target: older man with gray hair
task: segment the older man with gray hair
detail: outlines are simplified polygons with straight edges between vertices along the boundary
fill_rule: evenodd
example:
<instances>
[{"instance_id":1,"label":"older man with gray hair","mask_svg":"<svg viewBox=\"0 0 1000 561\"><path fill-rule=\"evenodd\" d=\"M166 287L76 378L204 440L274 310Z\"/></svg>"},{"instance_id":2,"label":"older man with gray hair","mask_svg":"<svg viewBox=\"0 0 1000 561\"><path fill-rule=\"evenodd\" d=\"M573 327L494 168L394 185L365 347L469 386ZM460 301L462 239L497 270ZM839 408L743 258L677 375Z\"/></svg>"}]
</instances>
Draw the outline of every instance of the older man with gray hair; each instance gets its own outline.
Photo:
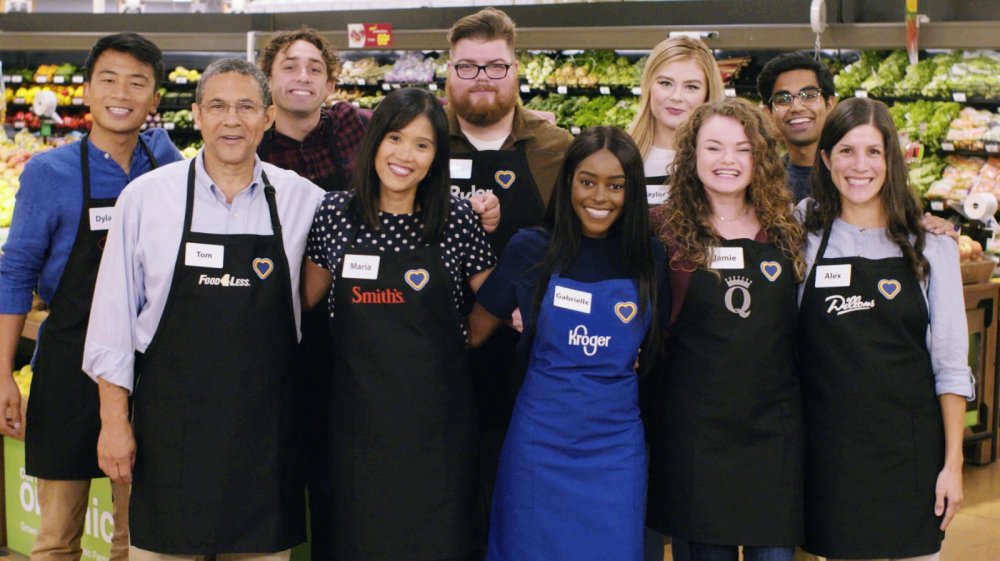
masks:
<instances>
[{"instance_id":1,"label":"older man with gray hair","mask_svg":"<svg viewBox=\"0 0 1000 561\"><path fill-rule=\"evenodd\" d=\"M305 539L303 487L296 444L294 388L299 374L290 368L299 333L299 277L306 237L323 192L309 181L258 159L255 148L275 117L266 78L254 65L241 59L223 59L208 66L198 86L193 112L205 142L195 159L165 166L128 185L119 198L100 267L84 354L84 370L99 383L102 427L98 444L98 463L113 481L131 483L131 561L190 559L212 554L223 559L287 561L290 547ZM134 406L129 423L129 393Z\"/></svg>"}]
</instances>

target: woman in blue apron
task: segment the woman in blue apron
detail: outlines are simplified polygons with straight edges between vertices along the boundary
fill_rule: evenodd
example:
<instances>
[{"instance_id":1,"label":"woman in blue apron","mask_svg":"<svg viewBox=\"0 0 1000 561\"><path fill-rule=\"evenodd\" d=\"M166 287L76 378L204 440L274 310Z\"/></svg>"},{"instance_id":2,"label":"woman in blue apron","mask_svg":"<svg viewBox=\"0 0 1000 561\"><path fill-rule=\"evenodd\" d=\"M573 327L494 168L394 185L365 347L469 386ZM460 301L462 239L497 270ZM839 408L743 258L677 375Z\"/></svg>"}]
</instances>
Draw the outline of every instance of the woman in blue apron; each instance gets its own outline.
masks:
<instances>
[{"instance_id":1,"label":"woman in blue apron","mask_svg":"<svg viewBox=\"0 0 1000 561\"><path fill-rule=\"evenodd\" d=\"M468 371L462 305L462 285L467 282L476 289L495 262L489 243L468 203L450 196L448 176L448 136L445 115L433 95L423 90L404 89L391 93L376 109L360 150L353 192L329 192L316 215L308 243L304 295L306 307L327 298L333 340L329 416L325 434L330 469L324 493L330 497L328 525L313 530L326 533L332 549L327 557L339 561L466 560L482 548L481 523L477 518L477 469L474 397Z\"/></svg>"},{"instance_id":2,"label":"woman in blue apron","mask_svg":"<svg viewBox=\"0 0 1000 561\"><path fill-rule=\"evenodd\" d=\"M740 545L746 560L790 561L802 538L801 401L795 363L796 283L803 277L802 230L794 215L782 165L773 148L777 141L764 114L743 99L729 99L700 106L678 131L678 151L670 198L653 212L653 224L670 253L669 279L674 302L661 359L654 370L655 386L646 405L650 446L649 527L672 537L673 559L681 561L738 560Z\"/></svg>"},{"instance_id":3,"label":"woman in blue apron","mask_svg":"<svg viewBox=\"0 0 1000 561\"><path fill-rule=\"evenodd\" d=\"M965 402L973 393L967 360L968 338L956 244L949 239L924 233L919 205L908 185L906 168L889 111L881 102L853 98L838 104L828 117L819 142L819 154L812 186L815 201L804 201L810 271L802 290L799 318L800 366L806 415L805 482L805 549L835 559L938 559L944 531L962 503L962 445Z\"/></svg>"},{"instance_id":4,"label":"woman in blue apron","mask_svg":"<svg viewBox=\"0 0 1000 561\"><path fill-rule=\"evenodd\" d=\"M724 99L724 87L719 68L711 51L701 40L685 37L667 38L655 46L648 57L641 80L641 94L637 113L628 130L643 156L648 205L656 206L665 202L669 189L670 180L669 167L674 161L677 129L690 115L692 111L703 103Z\"/></svg>"},{"instance_id":5,"label":"woman in blue apron","mask_svg":"<svg viewBox=\"0 0 1000 561\"><path fill-rule=\"evenodd\" d=\"M647 455L638 406L636 359L670 299L663 278L664 248L650 236L641 162L637 148L625 133L612 127L595 127L582 132L570 145L547 210L544 228L519 231L509 242L499 266L483 286L470 319L470 339L474 345L484 339L518 307L526 312L519 354L527 357L527 372L502 450L492 507L487 559L491 561L534 561L641 560Z\"/></svg>"}]
</instances>

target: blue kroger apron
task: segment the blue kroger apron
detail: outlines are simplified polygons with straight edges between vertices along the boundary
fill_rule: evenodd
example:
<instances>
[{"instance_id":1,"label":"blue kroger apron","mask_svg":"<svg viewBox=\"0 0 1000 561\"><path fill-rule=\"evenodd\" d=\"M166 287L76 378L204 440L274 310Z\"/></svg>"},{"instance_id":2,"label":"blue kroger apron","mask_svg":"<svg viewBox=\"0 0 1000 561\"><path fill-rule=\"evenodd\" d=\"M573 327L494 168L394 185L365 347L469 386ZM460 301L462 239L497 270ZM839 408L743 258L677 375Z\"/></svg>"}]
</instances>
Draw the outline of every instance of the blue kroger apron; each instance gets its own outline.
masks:
<instances>
[{"instance_id":1,"label":"blue kroger apron","mask_svg":"<svg viewBox=\"0 0 1000 561\"><path fill-rule=\"evenodd\" d=\"M653 309L642 315L638 310L638 292L632 279L616 279L593 283L582 283L552 275L539 315L533 350L502 451L492 511L487 559L536 561L641 560L646 478L646 453L638 403L638 383L634 365L639 348L647 332Z\"/></svg>"}]
</instances>

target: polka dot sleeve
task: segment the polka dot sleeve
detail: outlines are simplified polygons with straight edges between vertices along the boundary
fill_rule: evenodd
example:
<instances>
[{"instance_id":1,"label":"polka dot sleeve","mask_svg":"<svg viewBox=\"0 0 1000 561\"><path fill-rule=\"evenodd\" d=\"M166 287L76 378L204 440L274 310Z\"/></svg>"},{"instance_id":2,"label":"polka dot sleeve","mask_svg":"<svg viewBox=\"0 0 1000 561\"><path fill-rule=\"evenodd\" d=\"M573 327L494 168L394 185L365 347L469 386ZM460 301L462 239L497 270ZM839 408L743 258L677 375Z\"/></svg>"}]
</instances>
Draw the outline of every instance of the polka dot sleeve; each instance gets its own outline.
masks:
<instances>
[{"instance_id":1,"label":"polka dot sleeve","mask_svg":"<svg viewBox=\"0 0 1000 561\"><path fill-rule=\"evenodd\" d=\"M496 264L496 259L486 234L481 225L479 218L472 210L470 203L465 200L452 197L450 214L445 234L446 238L444 245L446 249L446 256L450 256L454 270L458 271L463 281L483 271L493 268Z\"/></svg>"},{"instance_id":2,"label":"polka dot sleeve","mask_svg":"<svg viewBox=\"0 0 1000 561\"><path fill-rule=\"evenodd\" d=\"M333 191L326 194L314 217L313 223L307 240L306 255L315 263L329 270L335 266L339 257L348 246L347 239L350 229L347 216L347 204L349 200L348 193Z\"/></svg>"}]
</instances>

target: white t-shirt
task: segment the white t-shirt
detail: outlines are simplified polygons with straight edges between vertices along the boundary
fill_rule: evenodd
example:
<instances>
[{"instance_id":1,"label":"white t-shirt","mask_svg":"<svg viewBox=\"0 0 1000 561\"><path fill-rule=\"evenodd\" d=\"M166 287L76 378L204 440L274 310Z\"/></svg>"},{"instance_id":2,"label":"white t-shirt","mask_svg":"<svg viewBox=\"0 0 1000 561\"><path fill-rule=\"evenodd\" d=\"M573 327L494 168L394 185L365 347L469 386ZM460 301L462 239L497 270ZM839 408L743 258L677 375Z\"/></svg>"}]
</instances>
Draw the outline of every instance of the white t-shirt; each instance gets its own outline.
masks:
<instances>
[{"instance_id":1,"label":"white t-shirt","mask_svg":"<svg viewBox=\"0 0 1000 561\"><path fill-rule=\"evenodd\" d=\"M651 182L648 178L667 176L667 167L673 163L676 152L673 150L658 148L654 146L650 148L644 159L644 173L647 179L647 194L648 204L652 206L659 205L666 201L669 191L669 185L662 185L662 181Z\"/></svg>"},{"instance_id":2,"label":"white t-shirt","mask_svg":"<svg viewBox=\"0 0 1000 561\"><path fill-rule=\"evenodd\" d=\"M471 144L479 151L492 150L500 150L508 135L495 140L487 140L479 138L462 129L463 133Z\"/></svg>"}]
</instances>

